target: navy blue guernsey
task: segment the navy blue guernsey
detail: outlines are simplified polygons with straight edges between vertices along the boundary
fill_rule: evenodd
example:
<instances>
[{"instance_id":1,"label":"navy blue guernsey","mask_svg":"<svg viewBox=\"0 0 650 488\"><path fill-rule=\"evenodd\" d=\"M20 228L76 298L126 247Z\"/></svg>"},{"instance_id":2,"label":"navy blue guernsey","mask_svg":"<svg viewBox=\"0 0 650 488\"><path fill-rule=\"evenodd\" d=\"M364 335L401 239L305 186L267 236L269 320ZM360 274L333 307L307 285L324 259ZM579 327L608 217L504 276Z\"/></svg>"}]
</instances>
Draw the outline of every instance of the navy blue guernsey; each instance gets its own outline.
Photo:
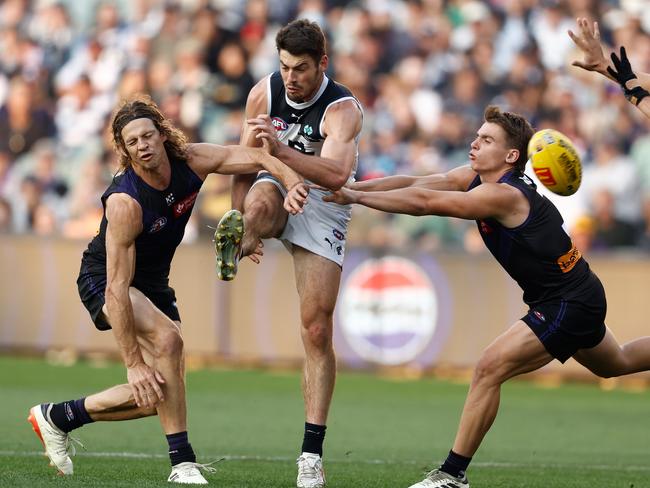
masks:
<instances>
[{"instance_id":1,"label":"navy blue guernsey","mask_svg":"<svg viewBox=\"0 0 650 488\"><path fill-rule=\"evenodd\" d=\"M280 141L305 154L320 156L325 137L322 133L322 122L328 108L333 104L349 99L354 101L361 108L359 102L346 87L326 77L313 98L308 101L299 103L287 100L286 92L280 72L273 72L269 78L267 100L267 109ZM352 177L356 169L356 163L353 171Z\"/></svg>"},{"instance_id":2,"label":"navy blue guernsey","mask_svg":"<svg viewBox=\"0 0 650 488\"><path fill-rule=\"evenodd\" d=\"M105 213L106 199L114 193L125 193L137 201L142 209L142 231L135 241L136 252L134 277L131 285L143 291L159 291L167 288L171 262L177 247L181 241L199 191L203 182L184 161L171 161L171 177L169 186L164 190L158 190L145 183L130 167L115 176L112 183L101 197L104 210L99 232L90 243L82 258L82 267L94 275L104 276L96 282L97 291L103 294L106 284L106 235L107 221Z\"/></svg>"},{"instance_id":3,"label":"navy blue guernsey","mask_svg":"<svg viewBox=\"0 0 650 488\"><path fill-rule=\"evenodd\" d=\"M594 276L587 263L582 257L563 228L563 218L555 206L545 197L537 193L535 183L526 175L512 170L500 178L499 183L506 183L520 190L528 200L530 205L530 212L525 222L514 228L507 228L494 219L477 220L478 229L488 249L507 272L519 285L524 292L523 301L531 307L544 301L561 299L566 300L579 299L584 291L583 284L587 285ZM468 191L482 184L478 175L469 186Z\"/></svg>"}]
</instances>

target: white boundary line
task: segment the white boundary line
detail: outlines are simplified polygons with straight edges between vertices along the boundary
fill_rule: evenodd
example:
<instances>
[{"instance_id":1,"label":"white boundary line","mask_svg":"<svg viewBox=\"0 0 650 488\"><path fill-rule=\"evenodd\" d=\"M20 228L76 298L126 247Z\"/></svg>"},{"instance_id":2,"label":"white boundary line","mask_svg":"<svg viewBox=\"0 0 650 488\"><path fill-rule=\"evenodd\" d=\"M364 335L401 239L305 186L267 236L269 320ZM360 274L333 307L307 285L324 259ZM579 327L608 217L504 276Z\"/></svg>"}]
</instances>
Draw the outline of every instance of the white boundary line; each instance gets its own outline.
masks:
<instances>
[{"instance_id":1,"label":"white boundary line","mask_svg":"<svg viewBox=\"0 0 650 488\"><path fill-rule=\"evenodd\" d=\"M650 472L650 466L595 465L550 463L518 463L496 462L474 462L471 466L482 468L538 468L561 469L580 469L598 471L605 471L610 470L630 472ZM129 452L78 452L77 457L108 458L155 459L168 459L167 454L160 454ZM295 458L282 456L256 456L234 455L207 455L203 454L202 458L233 461L295 462ZM414 465L422 465L422 461L403 460L366 459L362 460L351 458L333 459L328 457L327 462L338 463L351 463L375 465L393 465L397 464ZM45 457L44 451L22 451L0 450L0 457Z\"/></svg>"}]
</instances>

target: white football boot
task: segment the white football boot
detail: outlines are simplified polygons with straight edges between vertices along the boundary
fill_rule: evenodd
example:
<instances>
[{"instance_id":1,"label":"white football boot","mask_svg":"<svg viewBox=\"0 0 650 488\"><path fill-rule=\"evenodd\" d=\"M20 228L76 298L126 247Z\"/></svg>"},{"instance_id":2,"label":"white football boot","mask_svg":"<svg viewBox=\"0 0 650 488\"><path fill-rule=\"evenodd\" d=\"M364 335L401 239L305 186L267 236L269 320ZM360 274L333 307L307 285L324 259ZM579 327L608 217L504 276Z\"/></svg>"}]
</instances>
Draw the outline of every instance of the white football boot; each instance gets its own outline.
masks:
<instances>
[{"instance_id":1,"label":"white football boot","mask_svg":"<svg viewBox=\"0 0 650 488\"><path fill-rule=\"evenodd\" d=\"M213 473L217 470L211 466L192 462L184 462L173 466L171 473L167 481L172 483L189 484L199 484L204 485L209 483L203 476L200 471L203 470L209 473Z\"/></svg>"},{"instance_id":2,"label":"white football boot","mask_svg":"<svg viewBox=\"0 0 650 488\"><path fill-rule=\"evenodd\" d=\"M36 405L30 409L28 420L31 424L34 431L41 441L51 462L59 471L60 475L73 475L73 464L69 455L74 454L75 448L70 443L70 436L49 422L44 415L42 411L41 405ZM51 408L50 404L47 408Z\"/></svg>"},{"instance_id":3,"label":"white football boot","mask_svg":"<svg viewBox=\"0 0 650 488\"><path fill-rule=\"evenodd\" d=\"M325 485L325 475L322 460L318 454L306 453L302 453L300 457L297 460L298 469L297 484L297 488L323 488Z\"/></svg>"},{"instance_id":4,"label":"white football boot","mask_svg":"<svg viewBox=\"0 0 650 488\"><path fill-rule=\"evenodd\" d=\"M409 488L469 488L469 483L466 476L462 478L458 478L440 470L441 469L434 469L426 475L425 479L420 482L410 486Z\"/></svg>"}]
</instances>

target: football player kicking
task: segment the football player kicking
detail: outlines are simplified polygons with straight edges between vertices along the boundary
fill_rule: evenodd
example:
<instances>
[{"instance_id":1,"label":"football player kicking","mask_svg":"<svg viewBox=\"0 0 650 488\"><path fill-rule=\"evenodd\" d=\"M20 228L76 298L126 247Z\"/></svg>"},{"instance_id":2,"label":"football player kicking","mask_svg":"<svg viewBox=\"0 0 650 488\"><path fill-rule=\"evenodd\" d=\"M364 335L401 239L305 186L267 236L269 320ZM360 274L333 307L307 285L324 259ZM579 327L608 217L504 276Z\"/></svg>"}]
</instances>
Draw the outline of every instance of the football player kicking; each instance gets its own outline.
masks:
<instances>
[{"instance_id":1,"label":"football player kicking","mask_svg":"<svg viewBox=\"0 0 650 488\"><path fill-rule=\"evenodd\" d=\"M501 385L510 378L539 369L554 359L564 362L571 356L599 377L612 377L650 369L650 337L641 338L620 346L605 324L606 300L603 286L564 230L562 216L549 200L537 193L535 185L524 173L528 143L534 130L523 117L489 105L484 114L484 121L470 147L469 164L446 173L420 177L394 176L352 184L326 196L324 200L342 204L358 204L388 212L416 215L439 215L475 220L485 244L500 264L523 290L523 299L529 308L529 312L498 337L485 349L476 365L453 446L443 464L410 488L453 488L470 487L465 471L495 419L499 405Z\"/></svg>"}]
</instances>

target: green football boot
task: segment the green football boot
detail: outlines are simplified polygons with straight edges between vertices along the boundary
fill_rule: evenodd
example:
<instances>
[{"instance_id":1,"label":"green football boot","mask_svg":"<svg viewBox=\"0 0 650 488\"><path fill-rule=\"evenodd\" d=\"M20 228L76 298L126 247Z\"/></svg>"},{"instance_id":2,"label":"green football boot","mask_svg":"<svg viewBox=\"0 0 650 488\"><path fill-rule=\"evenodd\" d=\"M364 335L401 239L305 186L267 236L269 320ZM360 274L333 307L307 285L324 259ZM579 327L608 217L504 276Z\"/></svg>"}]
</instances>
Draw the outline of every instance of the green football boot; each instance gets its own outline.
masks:
<instances>
[{"instance_id":1,"label":"green football boot","mask_svg":"<svg viewBox=\"0 0 650 488\"><path fill-rule=\"evenodd\" d=\"M242 240L244 233L244 224L243 217L240 211L236 210L228 210L221 219L214 233L214 240L216 256L216 268L218 279L225 281L230 281L234 279L237 272L238 264L240 257Z\"/></svg>"}]
</instances>

